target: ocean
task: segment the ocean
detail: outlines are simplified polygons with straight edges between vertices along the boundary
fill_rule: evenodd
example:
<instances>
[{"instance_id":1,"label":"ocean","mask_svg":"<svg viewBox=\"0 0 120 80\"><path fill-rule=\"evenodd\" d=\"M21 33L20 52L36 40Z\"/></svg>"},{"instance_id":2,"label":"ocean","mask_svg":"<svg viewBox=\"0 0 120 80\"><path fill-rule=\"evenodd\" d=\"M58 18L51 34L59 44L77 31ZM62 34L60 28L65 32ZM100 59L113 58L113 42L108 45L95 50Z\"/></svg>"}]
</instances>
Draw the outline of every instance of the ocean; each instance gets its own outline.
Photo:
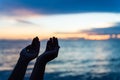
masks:
<instances>
[{"instance_id":1,"label":"ocean","mask_svg":"<svg viewBox=\"0 0 120 80\"><path fill-rule=\"evenodd\" d=\"M45 73L44 80L120 80L120 40L109 40L99 41L81 40L59 40L60 48L59 54L57 58L47 64ZM0 80L7 80L16 63L18 58L19 58L19 54L22 48L26 47L32 41L28 40L0 40ZM31 73L34 66L35 60L33 60L29 65L25 76L25 80L29 80L29 77ZM46 41L41 41L41 45L40 54L44 52L45 49Z\"/></svg>"}]
</instances>

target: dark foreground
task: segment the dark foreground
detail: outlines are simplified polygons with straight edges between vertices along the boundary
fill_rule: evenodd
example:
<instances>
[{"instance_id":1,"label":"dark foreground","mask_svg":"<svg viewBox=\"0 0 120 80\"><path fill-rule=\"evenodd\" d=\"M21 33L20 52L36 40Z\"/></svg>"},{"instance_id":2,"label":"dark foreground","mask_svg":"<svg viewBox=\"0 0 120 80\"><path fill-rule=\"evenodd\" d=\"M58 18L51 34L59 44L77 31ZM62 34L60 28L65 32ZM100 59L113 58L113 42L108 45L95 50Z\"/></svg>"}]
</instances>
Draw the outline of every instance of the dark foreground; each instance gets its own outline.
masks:
<instances>
[{"instance_id":1,"label":"dark foreground","mask_svg":"<svg viewBox=\"0 0 120 80\"><path fill-rule=\"evenodd\" d=\"M58 75L63 74L59 72L57 73L46 73L45 76L45 80L120 80L120 73L113 73L115 72L111 73L107 73L103 74L104 73L101 74L96 75L98 76L94 75L96 76L89 74L91 73L88 73L84 75L78 75L74 76L76 75L72 76L60 76ZM0 71L0 80L7 80L8 77L11 71L6 71L8 70L4 71ZM29 75L26 75L25 80L29 80Z\"/></svg>"}]
</instances>

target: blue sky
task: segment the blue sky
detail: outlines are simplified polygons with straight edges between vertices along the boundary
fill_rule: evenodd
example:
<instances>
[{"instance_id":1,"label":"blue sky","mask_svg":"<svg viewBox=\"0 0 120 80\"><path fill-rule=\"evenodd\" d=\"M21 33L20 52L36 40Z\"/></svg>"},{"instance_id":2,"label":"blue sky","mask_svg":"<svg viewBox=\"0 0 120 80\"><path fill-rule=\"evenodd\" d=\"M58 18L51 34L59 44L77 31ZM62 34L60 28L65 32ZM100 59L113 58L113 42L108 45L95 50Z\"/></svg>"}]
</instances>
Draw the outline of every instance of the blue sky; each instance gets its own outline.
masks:
<instances>
[{"instance_id":1,"label":"blue sky","mask_svg":"<svg viewBox=\"0 0 120 80\"><path fill-rule=\"evenodd\" d=\"M0 0L0 18L1 16L0 25L0 38L13 37L13 38L16 36L7 36L5 35L11 34L11 35L15 34L21 37L22 37L23 33L25 38L26 37L30 38L36 35L42 36L42 38L44 34L46 36L50 35L49 36L53 33L58 32L76 32L88 29L99 28L107 28L116 26L119 22L120 24L120 0L35 0Z\"/></svg>"},{"instance_id":2,"label":"blue sky","mask_svg":"<svg viewBox=\"0 0 120 80\"><path fill-rule=\"evenodd\" d=\"M120 1L118 0L35 0L37 1L31 0L0 0L1 3L0 10L7 13L10 13L8 12L13 13L11 12L17 9L26 9L37 13L44 14L53 14L68 13L73 13L88 12L120 12L120 7L119 9L120 5L119 6Z\"/></svg>"}]
</instances>

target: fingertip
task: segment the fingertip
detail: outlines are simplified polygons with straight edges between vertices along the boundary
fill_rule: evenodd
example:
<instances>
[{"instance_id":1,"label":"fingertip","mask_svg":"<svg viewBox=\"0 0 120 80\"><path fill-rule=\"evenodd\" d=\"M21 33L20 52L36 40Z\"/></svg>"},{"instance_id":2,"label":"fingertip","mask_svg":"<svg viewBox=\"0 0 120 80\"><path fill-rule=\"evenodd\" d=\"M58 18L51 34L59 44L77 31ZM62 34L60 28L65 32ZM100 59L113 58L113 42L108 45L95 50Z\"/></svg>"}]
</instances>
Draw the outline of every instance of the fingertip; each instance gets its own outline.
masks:
<instances>
[{"instance_id":1,"label":"fingertip","mask_svg":"<svg viewBox=\"0 0 120 80\"><path fill-rule=\"evenodd\" d=\"M39 40L38 36L36 36L36 39Z\"/></svg>"},{"instance_id":2,"label":"fingertip","mask_svg":"<svg viewBox=\"0 0 120 80\"><path fill-rule=\"evenodd\" d=\"M53 38L54 39L55 39L54 35Z\"/></svg>"},{"instance_id":3,"label":"fingertip","mask_svg":"<svg viewBox=\"0 0 120 80\"><path fill-rule=\"evenodd\" d=\"M49 39L50 40L52 40L51 36Z\"/></svg>"},{"instance_id":4,"label":"fingertip","mask_svg":"<svg viewBox=\"0 0 120 80\"><path fill-rule=\"evenodd\" d=\"M59 41L57 40L59 39L55 38L56 41Z\"/></svg>"},{"instance_id":5,"label":"fingertip","mask_svg":"<svg viewBox=\"0 0 120 80\"><path fill-rule=\"evenodd\" d=\"M40 46L40 42L38 37L35 37L33 40L31 45L34 47L36 47Z\"/></svg>"},{"instance_id":6,"label":"fingertip","mask_svg":"<svg viewBox=\"0 0 120 80\"><path fill-rule=\"evenodd\" d=\"M33 41L37 38L35 36L35 39L34 37L32 41Z\"/></svg>"},{"instance_id":7,"label":"fingertip","mask_svg":"<svg viewBox=\"0 0 120 80\"><path fill-rule=\"evenodd\" d=\"M32 40L35 41L39 41L39 39L40 38L36 37Z\"/></svg>"},{"instance_id":8,"label":"fingertip","mask_svg":"<svg viewBox=\"0 0 120 80\"><path fill-rule=\"evenodd\" d=\"M33 38L32 42L32 46L35 42L36 38Z\"/></svg>"},{"instance_id":9,"label":"fingertip","mask_svg":"<svg viewBox=\"0 0 120 80\"><path fill-rule=\"evenodd\" d=\"M52 38L49 39L52 44Z\"/></svg>"},{"instance_id":10,"label":"fingertip","mask_svg":"<svg viewBox=\"0 0 120 80\"><path fill-rule=\"evenodd\" d=\"M55 37L55 41L58 46L58 39L56 38Z\"/></svg>"}]
</instances>

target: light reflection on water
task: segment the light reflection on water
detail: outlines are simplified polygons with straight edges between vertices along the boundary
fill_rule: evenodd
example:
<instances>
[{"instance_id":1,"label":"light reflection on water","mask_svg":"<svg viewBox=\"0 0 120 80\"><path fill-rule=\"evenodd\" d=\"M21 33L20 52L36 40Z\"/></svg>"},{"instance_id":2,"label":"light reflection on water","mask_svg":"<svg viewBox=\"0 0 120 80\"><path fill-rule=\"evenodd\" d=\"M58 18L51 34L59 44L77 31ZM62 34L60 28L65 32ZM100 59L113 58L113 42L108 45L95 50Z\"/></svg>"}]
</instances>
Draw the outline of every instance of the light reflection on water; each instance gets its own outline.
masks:
<instances>
[{"instance_id":1,"label":"light reflection on water","mask_svg":"<svg viewBox=\"0 0 120 80\"><path fill-rule=\"evenodd\" d=\"M120 42L119 40L101 41L79 41L79 40L74 41L70 40L66 41L64 40L60 40L60 46L61 46L58 58L48 64L46 68L46 73L60 73L58 76L57 74L55 75L60 77L69 76L84 75L88 73L89 73L95 76L100 76L99 74L105 73L120 72L120 53L119 55L120 49ZM7 44L6 41L0 41L0 71L9 70L13 69L17 60L18 59L20 50L30 43L30 41L7 41ZM46 41L42 41L41 44L41 48L40 52L42 53L44 51L45 47ZM28 71L27 70L28 76L31 72L33 67L34 60L30 65ZM5 73L0 73L0 74L4 74Z\"/></svg>"},{"instance_id":2,"label":"light reflection on water","mask_svg":"<svg viewBox=\"0 0 120 80\"><path fill-rule=\"evenodd\" d=\"M104 73L120 72L120 67L119 69L120 63L120 53L119 55L120 49L120 44L119 46L120 41L64 41L59 43L62 45L59 56L56 60L57 61L50 62L52 63L48 65L48 67L47 71L50 72L64 72L60 75L65 76L69 76L85 74L90 73L94 75L96 75Z\"/></svg>"}]
</instances>

